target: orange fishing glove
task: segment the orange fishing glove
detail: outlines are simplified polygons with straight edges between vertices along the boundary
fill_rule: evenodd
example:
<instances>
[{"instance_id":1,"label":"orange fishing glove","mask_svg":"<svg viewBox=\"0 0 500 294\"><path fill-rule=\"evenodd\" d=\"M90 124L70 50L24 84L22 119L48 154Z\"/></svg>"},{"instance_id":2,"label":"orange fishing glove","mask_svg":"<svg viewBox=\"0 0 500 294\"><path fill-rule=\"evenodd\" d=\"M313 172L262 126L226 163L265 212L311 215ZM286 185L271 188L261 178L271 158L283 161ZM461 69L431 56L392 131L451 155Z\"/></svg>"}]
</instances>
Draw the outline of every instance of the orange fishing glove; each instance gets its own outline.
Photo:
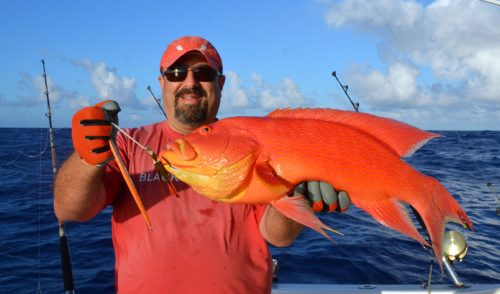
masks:
<instances>
[{"instance_id":1,"label":"orange fishing glove","mask_svg":"<svg viewBox=\"0 0 500 294\"><path fill-rule=\"evenodd\" d=\"M316 181L310 181L306 182L303 182L294 188L294 195L303 195L309 199L312 207L315 212L345 212L349 207L351 203L350 198L345 191L341 191L337 192L330 184L326 182Z\"/></svg>"},{"instance_id":2,"label":"orange fishing glove","mask_svg":"<svg viewBox=\"0 0 500 294\"><path fill-rule=\"evenodd\" d=\"M118 103L111 100L107 100L94 105L96 106L85 107L74 114L72 121L72 137L74 148L83 160L87 163L94 166L103 166L113 158L109 145L109 140L112 133L112 129L111 122L118 124L118 117L117 115L120 110Z\"/></svg>"}]
</instances>

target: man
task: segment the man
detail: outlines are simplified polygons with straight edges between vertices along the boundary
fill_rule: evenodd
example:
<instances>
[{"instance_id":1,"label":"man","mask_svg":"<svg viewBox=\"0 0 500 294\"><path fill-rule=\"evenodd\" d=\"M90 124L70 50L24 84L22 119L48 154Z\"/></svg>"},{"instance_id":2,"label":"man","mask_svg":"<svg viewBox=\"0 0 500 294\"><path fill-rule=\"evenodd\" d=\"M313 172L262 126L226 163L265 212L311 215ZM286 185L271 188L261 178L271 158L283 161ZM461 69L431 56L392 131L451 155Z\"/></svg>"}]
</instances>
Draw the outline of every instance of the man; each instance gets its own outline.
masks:
<instances>
[{"instance_id":1,"label":"man","mask_svg":"<svg viewBox=\"0 0 500 294\"><path fill-rule=\"evenodd\" d=\"M85 221L94 217L107 205L113 205L112 230L116 261L116 288L118 293L267 293L271 291L272 270L271 259L266 241L276 246L289 246L302 230L302 226L287 218L270 206L218 203L200 195L187 185L177 181L173 181L179 196L166 195L165 183L155 170L148 154L134 143L119 133L116 138L117 145L151 219L153 230L148 229L122 178L107 144L111 128L109 122L117 119L118 105L111 101L104 101L92 107L87 107L77 112L73 118L72 138L76 152L70 156L58 172L55 184L54 209L59 220L66 221ZM161 59L159 80L168 121L128 130L129 135L158 154L168 143L206 123L215 122L225 81L221 58L210 42L199 37L182 37L172 42L165 51ZM335 197L334 190L326 184L330 190L324 194L331 211L340 201L340 208L348 208L348 195L342 193L339 202ZM322 205L320 184L316 182L309 187Z\"/></svg>"}]
</instances>

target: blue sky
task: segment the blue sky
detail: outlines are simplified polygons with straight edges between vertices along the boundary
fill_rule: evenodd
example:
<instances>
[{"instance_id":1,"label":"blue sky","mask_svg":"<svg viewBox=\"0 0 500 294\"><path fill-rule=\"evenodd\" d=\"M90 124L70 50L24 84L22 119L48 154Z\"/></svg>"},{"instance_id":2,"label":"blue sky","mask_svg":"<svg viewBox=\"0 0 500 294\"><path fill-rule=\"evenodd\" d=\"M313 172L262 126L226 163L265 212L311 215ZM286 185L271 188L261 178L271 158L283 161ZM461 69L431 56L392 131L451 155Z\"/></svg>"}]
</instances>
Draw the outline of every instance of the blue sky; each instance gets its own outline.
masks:
<instances>
[{"instance_id":1,"label":"blue sky","mask_svg":"<svg viewBox=\"0 0 500 294\"><path fill-rule=\"evenodd\" d=\"M500 7L477 0L439 0L435 1L367 0L333 1L326 0L268 1L197 0L187 1L54 1L0 1L1 62L0 97L0 127L47 127L41 59L46 61L54 127L70 127L72 114L81 107L94 104L103 99L114 99L121 104L120 124L128 128L163 120L162 115L147 89L149 85L157 97L161 96L157 79L160 56L170 41L182 35L198 35L209 39L218 49L222 57L227 78L219 117L239 115L263 115L278 107L330 107L351 110L351 106L331 73L334 69L344 84L348 84L350 97L361 104L361 111L398 119L425 129L440 130L500 130Z\"/></svg>"}]
</instances>

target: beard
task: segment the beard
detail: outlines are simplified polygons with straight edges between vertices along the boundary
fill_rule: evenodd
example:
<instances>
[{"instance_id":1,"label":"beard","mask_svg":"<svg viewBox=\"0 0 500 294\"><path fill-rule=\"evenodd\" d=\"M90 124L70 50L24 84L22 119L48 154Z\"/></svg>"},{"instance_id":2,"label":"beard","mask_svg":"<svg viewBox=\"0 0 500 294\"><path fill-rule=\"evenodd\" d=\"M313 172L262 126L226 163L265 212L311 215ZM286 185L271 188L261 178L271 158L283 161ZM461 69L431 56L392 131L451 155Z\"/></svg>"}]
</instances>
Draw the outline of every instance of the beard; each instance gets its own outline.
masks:
<instances>
[{"instance_id":1,"label":"beard","mask_svg":"<svg viewBox=\"0 0 500 294\"><path fill-rule=\"evenodd\" d=\"M174 115L177 120L182 123L191 126L198 126L202 124L207 120L208 116L208 103L206 99L201 98L206 97L206 93L204 89L200 87L196 87L191 89L182 89L178 91L175 95L175 110ZM201 101L199 104L193 105L179 105L180 97L185 94L194 94L198 96Z\"/></svg>"}]
</instances>

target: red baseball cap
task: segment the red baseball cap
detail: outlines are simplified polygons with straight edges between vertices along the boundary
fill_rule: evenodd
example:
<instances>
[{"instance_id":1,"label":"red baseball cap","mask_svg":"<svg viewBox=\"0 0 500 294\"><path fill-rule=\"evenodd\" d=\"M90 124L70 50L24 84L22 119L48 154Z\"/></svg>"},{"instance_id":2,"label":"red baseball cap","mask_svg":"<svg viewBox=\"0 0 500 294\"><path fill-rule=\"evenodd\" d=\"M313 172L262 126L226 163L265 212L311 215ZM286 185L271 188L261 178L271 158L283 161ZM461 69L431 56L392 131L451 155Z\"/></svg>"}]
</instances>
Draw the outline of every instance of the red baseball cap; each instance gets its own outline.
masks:
<instances>
[{"instance_id":1,"label":"red baseball cap","mask_svg":"<svg viewBox=\"0 0 500 294\"><path fill-rule=\"evenodd\" d=\"M205 58L210 65L210 66L219 71L220 74L222 74L223 65L219 54L213 45L207 40L200 37L194 36L183 36L171 42L168 46L164 52L160 62L160 72L166 69L176 62L179 58L186 54L186 53L195 51L201 53Z\"/></svg>"}]
</instances>

